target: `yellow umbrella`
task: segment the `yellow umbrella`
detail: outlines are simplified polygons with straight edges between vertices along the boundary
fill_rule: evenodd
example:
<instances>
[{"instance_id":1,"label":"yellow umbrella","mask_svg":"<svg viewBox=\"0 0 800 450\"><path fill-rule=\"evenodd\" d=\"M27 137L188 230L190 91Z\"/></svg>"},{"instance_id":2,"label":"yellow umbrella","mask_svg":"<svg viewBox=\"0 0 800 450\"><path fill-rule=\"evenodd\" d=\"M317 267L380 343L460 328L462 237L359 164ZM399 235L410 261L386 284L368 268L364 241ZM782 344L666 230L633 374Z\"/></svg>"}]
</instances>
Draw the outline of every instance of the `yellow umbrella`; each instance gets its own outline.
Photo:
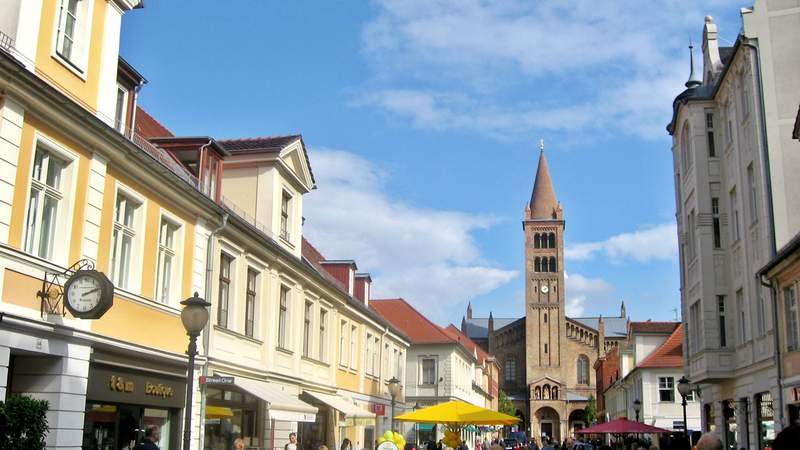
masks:
<instances>
[{"instance_id":1,"label":"yellow umbrella","mask_svg":"<svg viewBox=\"0 0 800 450\"><path fill-rule=\"evenodd\" d=\"M450 401L401 415L396 417L395 420L399 421L423 423L435 423L451 425L512 425L519 422L519 418L494 411L460 401Z\"/></svg>"}]
</instances>

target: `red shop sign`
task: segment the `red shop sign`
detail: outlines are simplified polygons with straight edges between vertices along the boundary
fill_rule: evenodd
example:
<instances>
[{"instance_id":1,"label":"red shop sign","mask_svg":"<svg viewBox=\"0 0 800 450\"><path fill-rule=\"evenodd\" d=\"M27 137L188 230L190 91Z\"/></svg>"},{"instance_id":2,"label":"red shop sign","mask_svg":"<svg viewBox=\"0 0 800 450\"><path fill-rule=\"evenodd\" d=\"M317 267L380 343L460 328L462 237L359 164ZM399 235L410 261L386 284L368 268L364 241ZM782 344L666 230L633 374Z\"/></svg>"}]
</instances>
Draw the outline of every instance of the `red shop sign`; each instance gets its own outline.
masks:
<instances>
[{"instance_id":1,"label":"red shop sign","mask_svg":"<svg viewBox=\"0 0 800 450\"><path fill-rule=\"evenodd\" d=\"M370 405L370 411L374 413L379 416L384 416L385 414L385 405L383 404L374 404L374 403Z\"/></svg>"}]
</instances>

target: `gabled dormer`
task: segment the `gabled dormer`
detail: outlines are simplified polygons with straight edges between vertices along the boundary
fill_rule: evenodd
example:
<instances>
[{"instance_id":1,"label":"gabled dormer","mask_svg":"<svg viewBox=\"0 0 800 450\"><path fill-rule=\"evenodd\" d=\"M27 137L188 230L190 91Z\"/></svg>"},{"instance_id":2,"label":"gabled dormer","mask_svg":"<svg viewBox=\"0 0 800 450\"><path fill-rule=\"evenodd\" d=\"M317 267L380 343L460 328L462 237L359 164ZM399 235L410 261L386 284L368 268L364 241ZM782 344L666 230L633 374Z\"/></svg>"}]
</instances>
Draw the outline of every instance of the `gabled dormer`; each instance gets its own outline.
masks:
<instances>
[{"instance_id":1,"label":"gabled dormer","mask_svg":"<svg viewBox=\"0 0 800 450\"><path fill-rule=\"evenodd\" d=\"M151 138L150 142L166 150L194 176L197 180L199 190L217 202L221 202L221 184L223 165L221 161L230 154L219 142L207 136L197 136L193 137L159 137Z\"/></svg>"},{"instance_id":2,"label":"gabled dormer","mask_svg":"<svg viewBox=\"0 0 800 450\"><path fill-rule=\"evenodd\" d=\"M132 132L135 128L135 124L137 101L138 94L141 88L148 81L137 70L121 57L119 57L117 76L117 88L114 121L114 127L126 136L132 137Z\"/></svg>"},{"instance_id":3,"label":"gabled dormer","mask_svg":"<svg viewBox=\"0 0 800 450\"><path fill-rule=\"evenodd\" d=\"M302 196L315 188L315 182L302 136L297 135L245 139L225 140L220 142L231 154L225 158L222 184L223 196L229 202L264 226L275 240L300 257L301 251L303 211L302 206Z\"/></svg>"}]
</instances>

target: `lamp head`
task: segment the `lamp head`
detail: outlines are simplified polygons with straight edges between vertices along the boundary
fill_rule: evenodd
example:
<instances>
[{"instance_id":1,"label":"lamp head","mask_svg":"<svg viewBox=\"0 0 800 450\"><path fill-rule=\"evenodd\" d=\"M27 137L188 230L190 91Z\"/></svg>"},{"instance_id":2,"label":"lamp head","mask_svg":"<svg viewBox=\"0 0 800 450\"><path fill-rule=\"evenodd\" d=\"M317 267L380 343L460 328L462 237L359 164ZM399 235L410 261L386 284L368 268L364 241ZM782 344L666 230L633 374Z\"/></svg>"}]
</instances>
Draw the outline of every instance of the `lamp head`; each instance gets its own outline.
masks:
<instances>
[{"instance_id":1,"label":"lamp head","mask_svg":"<svg viewBox=\"0 0 800 450\"><path fill-rule=\"evenodd\" d=\"M635 412L638 413L641 411L641 401L637 399L633 403L633 407Z\"/></svg>"},{"instance_id":2,"label":"lamp head","mask_svg":"<svg viewBox=\"0 0 800 450\"><path fill-rule=\"evenodd\" d=\"M678 385L677 387L679 392L682 397L685 397L691 392L692 388L689 380L684 376L683 375L679 381L678 380Z\"/></svg>"},{"instance_id":3,"label":"lamp head","mask_svg":"<svg viewBox=\"0 0 800 450\"><path fill-rule=\"evenodd\" d=\"M396 377L392 377L387 383L388 383L388 388L390 395L394 398L398 397L400 393L401 387L401 382Z\"/></svg>"},{"instance_id":4,"label":"lamp head","mask_svg":"<svg viewBox=\"0 0 800 450\"><path fill-rule=\"evenodd\" d=\"M181 320L187 332L190 336L197 336L205 327L209 318L209 312L208 308L212 305L200 297L196 291L193 296L179 303L185 307L181 312Z\"/></svg>"}]
</instances>

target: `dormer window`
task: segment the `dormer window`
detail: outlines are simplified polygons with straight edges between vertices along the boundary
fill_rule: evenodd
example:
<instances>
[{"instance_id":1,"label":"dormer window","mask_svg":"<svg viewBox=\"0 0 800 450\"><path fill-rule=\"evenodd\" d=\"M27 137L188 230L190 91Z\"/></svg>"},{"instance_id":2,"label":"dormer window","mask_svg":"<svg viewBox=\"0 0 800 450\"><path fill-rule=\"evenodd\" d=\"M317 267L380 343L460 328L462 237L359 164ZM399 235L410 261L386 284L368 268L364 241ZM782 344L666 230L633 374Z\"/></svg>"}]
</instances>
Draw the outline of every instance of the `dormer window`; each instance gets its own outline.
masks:
<instances>
[{"instance_id":1,"label":"dormer window","mask_svg":"<svg viewBox=\"0 0 800 450\"><path fill-rule=\"evenodd\" d=\"M115 111L115 120L114 125L117 130L124 133L127 120L128 92L129 91L122 86L118 84Z\"/></svg>"},{"instance_id":2,"label":"dormer window","mask_svg":"<svg viewBox=\"0 0 800 450\"><path fill-rule=\"evenodd\" d=\"M76 38L78 23L78 0L62 0L60 10L60 20L58 34L58 51L61 56L68 60L72 60L76 45Z\"/></svg>"},{"instance_id":3,"label":"dormer window","mask_svg":"<svg viewBox=\"0 0 800 450\"><path fill-rule=\"evenodd\" d=\"M290 223L289 219L290 203L292 199L291 195L287 192L283 191L281 202L280 232L280 237L286 241L290 241Z\"/></svg>"},{"instance_id":4,"label":"dormer window","mask_svg":"<svg viewBox=\"0 0 800 450\"><path fill-rule=\"evenodd\" d=\"M56 37L54 56L60 61L66 64L69 69L83 77L86 68L87 54L87 44L89 40L89 27L86 19L89 12L89 0L59 0L58 22L56 24Z\"/></svg>"}]
</instances>

